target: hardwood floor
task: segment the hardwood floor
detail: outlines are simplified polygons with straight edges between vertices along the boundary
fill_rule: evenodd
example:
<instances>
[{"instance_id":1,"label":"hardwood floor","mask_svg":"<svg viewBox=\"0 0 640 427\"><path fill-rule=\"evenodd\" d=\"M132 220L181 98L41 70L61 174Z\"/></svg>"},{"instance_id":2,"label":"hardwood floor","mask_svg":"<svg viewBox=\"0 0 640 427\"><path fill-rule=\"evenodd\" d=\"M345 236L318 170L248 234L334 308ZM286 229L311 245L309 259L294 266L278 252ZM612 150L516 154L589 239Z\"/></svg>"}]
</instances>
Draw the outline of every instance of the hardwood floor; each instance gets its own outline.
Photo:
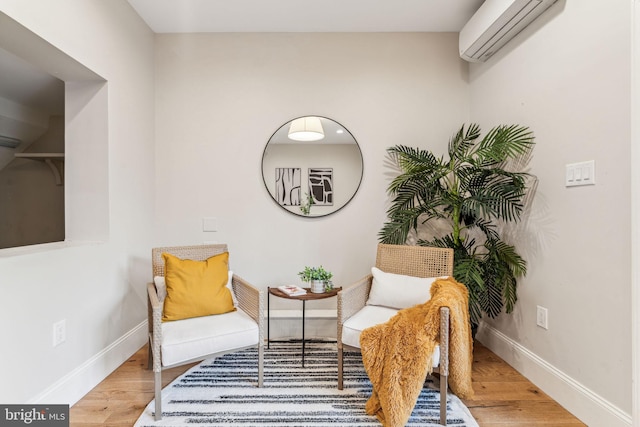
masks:
<instances>
[{"instance_id":1,"label":"hardwood floor","mask_svg":"<svg viewBox=\"0 0 640 427\"><path fill-rule=\"evenodd\" d=\"M521 427L544 426L550 427L581 426L587 426L553 400L509 365L484 346L476 342L474 346L474 360L472 377L475 396L473 400L464 401L480 427Z\"/></svg>"},{"instance_id":2,"label":"hardwood floor","mask_svg":"<svg viewBox=\"0 0 640 427\"><path fill-rule=\"evenodd\" d=\"M473 381L475 396L473 400L464 400L480 427L519 427L546 426L551 427L586 426L484 346L476 342L474 350ZM124 427L133 425L146 405L153 399L153 373L146 369L147 347L144 346L107 378L70 409L70 425L76 427L86 426L91 427L95 426ZM163 387L188 369L190 365L171 369L163 372Z\"/></svg>"}]
</instances>

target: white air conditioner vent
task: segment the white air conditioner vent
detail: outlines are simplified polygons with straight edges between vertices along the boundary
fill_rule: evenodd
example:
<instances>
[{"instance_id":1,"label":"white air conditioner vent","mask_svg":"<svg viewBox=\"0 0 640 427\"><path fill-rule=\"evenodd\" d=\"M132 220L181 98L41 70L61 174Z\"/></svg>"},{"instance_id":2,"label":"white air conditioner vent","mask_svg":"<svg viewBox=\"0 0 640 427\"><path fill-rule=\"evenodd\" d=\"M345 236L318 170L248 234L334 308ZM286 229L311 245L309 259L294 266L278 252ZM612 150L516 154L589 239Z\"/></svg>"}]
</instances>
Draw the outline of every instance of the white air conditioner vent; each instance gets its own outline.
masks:
<instances>
[{"instance_id":1,"label":"white air conditioner vent","mask_svg":"<svg viewBox=\"0 0 640 427\"><path fill-rule=\"evenodd\" d=\"M459 33L459 46L460 56L467 61L476 62L485 61L558 0L486 0Z\"/></svg>"}]
</instances>

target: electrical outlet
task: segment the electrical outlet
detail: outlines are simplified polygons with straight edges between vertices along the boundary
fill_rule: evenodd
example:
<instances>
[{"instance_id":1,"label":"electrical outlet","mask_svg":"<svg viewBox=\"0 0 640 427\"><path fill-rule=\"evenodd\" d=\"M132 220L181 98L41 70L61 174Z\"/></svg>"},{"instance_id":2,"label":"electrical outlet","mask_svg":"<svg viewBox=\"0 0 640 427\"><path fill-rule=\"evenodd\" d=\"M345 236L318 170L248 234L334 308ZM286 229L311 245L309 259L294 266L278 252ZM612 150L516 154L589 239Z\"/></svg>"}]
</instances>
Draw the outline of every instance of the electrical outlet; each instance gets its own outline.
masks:
<instances>
[{"instance_id":1,"label":"electrical outlet","mask_svg":"<svg viewBox=\"0 0 640 427\"><path fill-rule=\"evenodd\" d=\"M538 326L548 330L548 309L540 306L537 306L537 322L536 320L537 326Z\"/></svg>"},{"instance_id":2,"label":"electrical outlet","mask_svg":"<svg viewBox=\"0 0 640 427\"><path fill-rule=\"evenodd\" d=\"M66 338L66 320L63 319L53 324L53 348L65 342Z\"/></svg>"}]
</instances>

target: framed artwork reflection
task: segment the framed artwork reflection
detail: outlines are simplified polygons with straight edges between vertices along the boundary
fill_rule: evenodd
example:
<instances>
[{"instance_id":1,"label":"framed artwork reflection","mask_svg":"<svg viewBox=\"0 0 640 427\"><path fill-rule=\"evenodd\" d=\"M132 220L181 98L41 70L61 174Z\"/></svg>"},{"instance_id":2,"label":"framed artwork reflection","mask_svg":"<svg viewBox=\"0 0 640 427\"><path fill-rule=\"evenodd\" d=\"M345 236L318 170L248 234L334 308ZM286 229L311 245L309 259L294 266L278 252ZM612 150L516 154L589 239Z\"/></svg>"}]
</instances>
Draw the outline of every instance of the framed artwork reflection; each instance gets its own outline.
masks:
<instances>
[{"instance_id":1,"label":"framed artwork reflection","mask_svg":"<svg viewBox=\"0 0 640 427\"><path fill-rule=\"evenodd\" d=\"M282 206L299 206L301 201L301 168L275 168L275 200Z\"/></svg>"},{"instance_id":2,"label":"framed artwork reflection","mask_svg":"<svg viewBox=\"0 0 640 427\"><path fill-rule=\"evenodd\" d=\"M308 168L309 193L313 199L313 204L320 206L333 206L333 168Z\"/></svg>"}]
</instances>

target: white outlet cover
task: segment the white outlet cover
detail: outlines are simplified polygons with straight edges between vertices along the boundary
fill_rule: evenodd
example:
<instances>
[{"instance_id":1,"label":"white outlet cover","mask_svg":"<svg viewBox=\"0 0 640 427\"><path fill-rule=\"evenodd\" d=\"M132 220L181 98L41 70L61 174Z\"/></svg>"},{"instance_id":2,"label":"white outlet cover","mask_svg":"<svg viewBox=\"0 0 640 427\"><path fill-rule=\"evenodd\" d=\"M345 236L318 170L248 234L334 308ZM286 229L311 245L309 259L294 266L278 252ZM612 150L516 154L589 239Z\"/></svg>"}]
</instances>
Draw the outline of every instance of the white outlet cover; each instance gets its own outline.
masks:
<instances>
[{"instance_id":1,"label":"white outlet cover","mask_svg":"<svg viewBox=\"0 0 640 427\"><path fill-rule=\"evenodd\" d=\"M548 329L548 309L540 306L537 306L536 317L537 315L536 322L537 326L541 327L545 329Z\"/></svg>"},{"instance_id":2,"label":"white outlet cover","mask_svg":"<svg viewBox=\"0 0 640 427\"><path fill-rule=\"evenodd\" d=\"M55 347L65 342L66 338L66 322L64 319L53 324L53 346Z\"/></svg>"}]
</instances>

